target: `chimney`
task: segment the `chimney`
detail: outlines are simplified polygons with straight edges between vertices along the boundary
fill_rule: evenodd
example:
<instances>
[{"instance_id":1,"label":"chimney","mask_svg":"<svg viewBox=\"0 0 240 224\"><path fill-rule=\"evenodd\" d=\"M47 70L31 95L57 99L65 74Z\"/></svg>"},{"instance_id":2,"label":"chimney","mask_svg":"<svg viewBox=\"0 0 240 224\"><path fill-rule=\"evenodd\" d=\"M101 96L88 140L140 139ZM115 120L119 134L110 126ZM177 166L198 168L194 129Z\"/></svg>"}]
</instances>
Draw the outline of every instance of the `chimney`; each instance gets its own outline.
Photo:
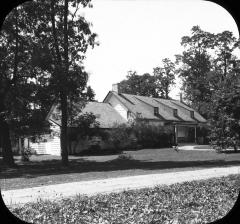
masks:
<instances>
[{"instance_id":1,"label":"chimney","mask_svg":"<svg viewBox=\"0 0 240 224\"><path fill-rule=\"evenodd\" d=\"M118 95L120 93L119 88L119 83L115 83L117 84L112 84L112 91L116 92Z\"/></svg>"}]
</instances>

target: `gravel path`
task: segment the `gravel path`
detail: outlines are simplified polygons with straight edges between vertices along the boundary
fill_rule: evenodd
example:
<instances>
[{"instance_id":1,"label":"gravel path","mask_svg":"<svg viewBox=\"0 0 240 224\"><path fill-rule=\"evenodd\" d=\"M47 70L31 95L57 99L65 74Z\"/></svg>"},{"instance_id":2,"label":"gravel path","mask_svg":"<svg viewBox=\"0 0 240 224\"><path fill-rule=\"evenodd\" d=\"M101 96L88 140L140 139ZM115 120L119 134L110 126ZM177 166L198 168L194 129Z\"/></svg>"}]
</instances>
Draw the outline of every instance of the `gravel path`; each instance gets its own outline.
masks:
<instances>
[{"instance_id":1,"label":"gravel path","mask_svg":"<svg viewBox=\"0 0 240 224\"><path fill-rule=\"evenodd\" d=\"M36 201L40 199L45 199L56 200L61 198L74 196L77 194L93 195L99 193L121 192L122 190L136 189L148 187L153 187L157 185L167 185L189 181L205 179L216 177L226 176L232 174L240 174L240 166L232 166L230 167L212 168L190 171L184 171L158 174L144 175L124 177L104 179L102 180L85 181L60 184L37 187L20 189L5 191L1 192L3 199L6 205L10 205L12 206Z\"/></svg>"},{"instance_id":2,"label":"gravel path","mask_svg":"<svg viewBox=\"0 0 240 224\"><path fill-rule=\"evenodd\" d=\"M212 146L206 145L182 145L181 147L181 144L178 148L180 149L178 150L186 150L201 151L215 151L210 147Z\"/></svg>"}]
</instances>

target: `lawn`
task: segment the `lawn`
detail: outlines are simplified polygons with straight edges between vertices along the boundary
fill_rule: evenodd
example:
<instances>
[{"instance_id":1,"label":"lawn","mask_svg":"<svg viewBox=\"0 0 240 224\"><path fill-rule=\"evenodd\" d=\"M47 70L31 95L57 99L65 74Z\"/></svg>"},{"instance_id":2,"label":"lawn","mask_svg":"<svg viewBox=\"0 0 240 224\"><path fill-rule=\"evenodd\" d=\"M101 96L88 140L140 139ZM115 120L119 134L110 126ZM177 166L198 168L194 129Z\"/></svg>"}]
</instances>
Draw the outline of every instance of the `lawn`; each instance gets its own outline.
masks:
<instances>
[{"instance_id":1,"label":"lawn","mask_svg":"<svg viewBox=\"0 0 240 224\"><path fill-rule=\"evenodd\" d=\"M79 195L71 198L53 202L49 201L42 201L35 203L29 203L23 206L15 208L9 207L10 211L15 215L24 221L36 223L74 223L95 224L99 223L110 224L118 224L122 223L131 224L143 224L158 223L165 224L169 223L182 224L196 224L209 223L224 217L231 209L236 201L240 187L239 182L240 175L231 175L227 177L215 178L207 180L187 182L168 186L160 186L153 188L147 188L139 190L133 190L120 193L114 193L89 197Z\"/></svg>"},{"instance_id":2,"label":"lawn","mask_svg":"<svg viewBox=\"0 0 240 224\"><path fill-rule=\"evenodd\" d=\"M1 174L0 178L1 190L24 188L45 185L70 182L77 181L98 179L125 176L148 174L188 170L192 170L213 167L218 167L236 165L240 165L240 153L217 153L214 151L183 151L177 152L172 149L142 149L144 150L132 151L125 151L124 153L130 157L124 158L119 158L119 155L89 156L69 156L70 166L66 168L61 166L61 159L59 156L43 155L37 155L30 158L31 161L26 163L22 163L19 156L14 157L19 167L10 169L2 166L2 161L0 161L1 167Z\"/></svg>"}]
</instances>

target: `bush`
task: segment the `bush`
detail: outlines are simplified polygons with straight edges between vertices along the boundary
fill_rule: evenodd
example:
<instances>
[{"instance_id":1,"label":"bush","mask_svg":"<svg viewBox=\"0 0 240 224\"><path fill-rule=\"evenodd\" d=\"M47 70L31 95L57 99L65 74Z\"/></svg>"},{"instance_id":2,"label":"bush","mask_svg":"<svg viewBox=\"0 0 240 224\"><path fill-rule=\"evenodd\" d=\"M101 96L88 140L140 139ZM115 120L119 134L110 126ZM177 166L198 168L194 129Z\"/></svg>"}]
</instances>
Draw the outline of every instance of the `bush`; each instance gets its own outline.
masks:
<instances>
[{"instance_id":1,"label":"bush","mask_svg":"<svg viewBox=\"0 0 240 224\"><path fill-rule=\"evenodd\" d=\"M209 141L209 137L211 130L210 128L206 126L207 127L201 127L197 128L197 137L198 135L197 140L198 144L207 144L211 143Z\"/></svg>"},{"instance_id":2,"label":"bush","mask_svg":"<svg viewBox=\"0 0 240 224\"><path fill-rule=\"evenodd\" d=\"M30 147L23 147L22 151L21 152L21 160L25 162L28 161L29 161L29 159L31 156L32 155L36 153L37 152Z\"/></svg>"},{"instance_id":3,"label":"bush","mask_svg":"<svg viewBox=\"0 0 240 224\"><path fill-rule=\"evenodd\" d=\"M118 150L123 150L128 148L135 147L133 137L131 136L132 132L132 127L126 124L122 124L118 125L117 124L112 127L111 131L108 132L107 142L110 144L112 144L115 149Z\"/></svg>"},{"instance_id":4,"label":"bush","mask_svg":"<svg viewBox=\"0 0 240 224\"><path fill-rule=\"evenodd\" d=\"M223 151L230 147L233 147L237 152L237 149L240 145L240 138L238 133L237 132L233 132L228 126L223 124L223 125L220 126L218 123L218 127L216 124L216 126L212 128L210 136L211 141L210 142L213 148L218 151Z\"/></svg>"},{"instance_id":5,"label":"bush","mask_svg":"<svg viewBox=\"0 0 240 224\"><path fill-rule=\"evenodd\" d=\"M143 148L159 148L168 147L172 146L172 129L169 127L155 126L143 121L138 121L131 124L126 124L116 125L109 131L107 141L115 148L120 150L124 150L131 149L131 150Z\"/></svg>"},{"instance_id":6,"label":"bush","mask_svg":"<svg viewBox=\"0 0 240 224\"><path fill-rule=\"evenodd\" d=\"M133 127L133 131L137 139L137 143L143 147L146 148L157 148L168 147L172 146L172 132L170 127L154 126L149 124L145 122L137 122Z\"/></svg>"}]
</instances>

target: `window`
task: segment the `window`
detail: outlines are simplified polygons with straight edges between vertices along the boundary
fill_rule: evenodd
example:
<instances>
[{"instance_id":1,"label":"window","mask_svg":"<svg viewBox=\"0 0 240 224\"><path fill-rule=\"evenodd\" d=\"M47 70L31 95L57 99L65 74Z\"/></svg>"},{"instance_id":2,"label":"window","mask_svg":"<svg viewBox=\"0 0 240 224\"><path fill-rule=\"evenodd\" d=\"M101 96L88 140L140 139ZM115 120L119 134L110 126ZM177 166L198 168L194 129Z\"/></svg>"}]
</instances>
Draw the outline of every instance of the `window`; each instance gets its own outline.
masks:
<instances>
[{"instance_id":1,"label":"window","mask_svg":"<svg viewBox=\"0 0 240 224\"><path fill-rule=\"evenodd\" d=\"M191 118L194 118L194 111L190 111Z\"/></svg>"},{"instance_id":2,"label":"window","mask_svg":"<svg viewBox=\"0 0 240 224\"><path fill-rule=\"evenodd\" d=\"M154 107L154 115L159 115L159 108L158 107Z\"/></svg>"},{"instance_id":3,"label":"window","mask_svg":"<svg viewBox=\"0 0 240 224\"><path fill-rule=\"evenodd\" d=\"M174 116L178 116L178 112L177 109L173 109L173 112Z\"/></svg>"},{"instance_id":4,"label":"window","mask_svg":"<svg viewBox=\"0 0 240 224\"><path fill-rule=\"evenodd\" d=\"M137 118L138 118L142 117L142 113L138 112L136 114Z\"/></svg>"},{"instance_id":5,"label":"window","mask_svg":"<svg viewBox=\"0 0 240 224\"><path fill-rule=\"evenodd\" d=\"M127 118L130 118L131 114L131 113L128 109L127 114Z\"/></svg>"}]
</instances>

